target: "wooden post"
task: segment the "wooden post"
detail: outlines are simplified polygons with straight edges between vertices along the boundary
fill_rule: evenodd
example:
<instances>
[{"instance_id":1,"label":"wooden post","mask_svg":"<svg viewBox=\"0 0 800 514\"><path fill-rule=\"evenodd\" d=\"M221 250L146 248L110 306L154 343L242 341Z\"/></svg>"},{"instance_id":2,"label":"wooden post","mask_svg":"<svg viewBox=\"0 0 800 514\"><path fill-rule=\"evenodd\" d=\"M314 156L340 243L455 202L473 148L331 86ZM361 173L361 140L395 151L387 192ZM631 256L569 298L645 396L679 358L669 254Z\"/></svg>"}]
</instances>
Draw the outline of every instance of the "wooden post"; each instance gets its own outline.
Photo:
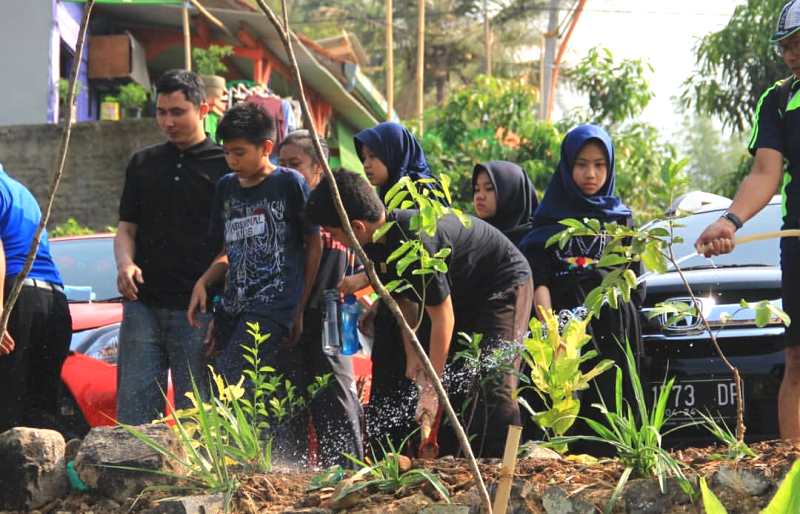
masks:
<instances>
[{"instance_id":1,"label":"wooden post","mask_svg":"<svg viewBox=\"0 0 800 514\"><path fill-rule=\"evenodd\" d=\"M183 27L184 49L185 69L190 72L192 68L191 61L191 39L189 22L188 7L185 2L182 11L182 23Z\"/></svg>"},{"instance_id":2,"label":"wooden post","mask_svg":"<svg viewBox=\"0 0 800 514\"><path fill-rule=\"evenodd\" d=\"M387 111L386 119L391 121L394 108L394 91L393 82L394 78L393 69L393 0L386 0L386 11L385 15L386 21L386 89Z\"/></svg>"},{"instance_id":3,"label":"wooden post","mask_svg":"<svg viewBox=\"0 0 800 514\"><path fill-rule=\"evenodd\" d=\"M500 477L496 491L493 509L493 514L506 514L516 463L522 427L514 425L510 425L508 430Z\"/></svg>"},{"instance_id":4,"label":"wooden post","mask_svg":"<svg viewBox=\"0 0 800 514\"><path fill-rule=\"evenodd\" d=\"M419 136L423 136L424 126L423 120L424 112L424 60L425 40L424 36L425 32L425 0L419 0L418 5L418 42L416 79L417 85L417 101L416 112L418 120Z\"/></svg>"},{"instance_id":5,"label":"wooden post","mask_svg":"<svg viewBox=\"0 0 800 514\"><path fill-rule=\"evenodd\" d=\"M488 0L483 0L484 22L484 34L485 42L484 40L485 52L485 75L492 76L492 39L488 8Z\"/></svg>"}]
</instances>

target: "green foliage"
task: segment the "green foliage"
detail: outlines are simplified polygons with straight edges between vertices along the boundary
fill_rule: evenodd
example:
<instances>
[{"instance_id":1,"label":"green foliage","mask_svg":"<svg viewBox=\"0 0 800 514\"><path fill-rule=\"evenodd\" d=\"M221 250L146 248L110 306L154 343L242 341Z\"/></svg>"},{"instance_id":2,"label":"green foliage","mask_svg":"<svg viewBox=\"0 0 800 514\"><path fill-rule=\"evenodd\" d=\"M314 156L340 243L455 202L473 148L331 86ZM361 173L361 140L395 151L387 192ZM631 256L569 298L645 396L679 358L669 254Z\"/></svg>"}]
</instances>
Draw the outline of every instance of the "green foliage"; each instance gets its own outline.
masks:
<instances>
[{"instance_id":1,"label":"green foliage","mask_svg":"<svg viewBox=\"0 0 800 514\"><path fill-rule=\"evenodd\" d=\"M744 131L748 125L758 101L764 91L776 81L791 74L782 60L773 50L770 38L775 29L780 11L786 0L747 0L746 4L737 6L727 25L721 30L705 36L696 49L697 68L690 78L685 81L681 101L684 106L692 108L699 113L717 118L727 127L739 132Z\"/></svg>"},{"instance_id":2,"label":"green foliage","mask_svg":"<svg viewBox=\"0 0 800 514\"><path fill-rule=\"evenodd\" d=\"M262 365L257 355L259 348L268 341L269 334L261 334L258 324L248 323L248 333L255 339L252 346L242 345L249 366L236 384L229 384L209 366L213 385L207 401L203 401L196 382L192 379L192 393L186 393L192 404L190 408L174 411L161 421L170 421L183 451L177 454L147 436L135 427L122 425L127 431L157 452L177 464L183 471L181 475L168 474L182 480L188 490L214 493L219 492L225 493L227 503L239 484L238 474L267 473L272 469L272 437L266 430L284 422L306 405L306 401L293 393L294 387L280 376L271 376L275 369ZM308 393L312 395L327 385L330 375L317 378ZM246 398L248 391L243 385L246 377L250 380L251 399Z\"/></svg>"},{"instance_id":3,"label":"green foliage","mask_svg":"<svg viewBox=\"0 0 800 514\"><path fill-rule=\"evenodd\" d=\"M147 90L142 86L135 82L131 82L120 87L118 91L118 96L120 104L123 108L130 109L140 109L144 107L147 102L148 96Z\"/></svg>"},{"instance_id":4,"label":"green foliage","mask_svg":"<svg viewBox=\"0 0 800 514\"><path fill-rule=\"evenodd\" d=\"M718 421L711 415L700 411L699 415L702 420L702 426L707 430L721 443L726 447L726 452L721 455L716 453L713 457L717 460L723 459L730 460L739 460L747 457L754 458L758 455L743 441L738 440L735 433L730 429L724 420Z\"/></svg>"},{"instance_id":5,"label":"green foliage","mask_svg":"<svg viewBox=\"0 0 800 514\"><path fill-rule=\"evenodd\" d=\"M492 160L506 160L518 163L528 174L540 192L546 186L558 162L561 134L552 124L535 119L534 113L538 110L538 99L535 89L521 81L479 75L473 84L456 90L443 106L428 110L426 114L426 130L422 142L429 163L438 176L448 176L455 188L453 194L456 205L464 209L471 208L472 196L472 171L475 164Z\"/></svg>"},{"instance_id":6,"label":"green foliage","mask_svg":"<svg viewBox=\"0 0 800 514\"><path fill-rule=\"evenodd\" d=\"M52 229L48 231L48 235L53 238L58 237L77 236L94 234L96 231L86 226L81 225L75 218L70 217L64 222L57 225Z\"/></svg>"},{"instance_id":7,"label":"green foliage","mask_svg":"<svg viewBox=\"0 0 800 514\"><path fill-rule=\"evenodd\" d=\"M791 323L790 317L783 310L772 303L768 300L764 300L757 302L748 302L744 300L740 300L740 307L746 309L751 309L755 311L755 320L757 327L761 328L773 322L779 322L788 327Z\"/></svg>"},{"instance_id":8,"label":"green foliage","mask_svg":"<svg viewBox=\"0 0 800 514\"><path fill-rule=\"evenodd\" d=\"M392 252L387 259L387 263L395 263L396 271L400 279L389 282L386 286L389 291L398 293L411 287L411 283L403 277L409 269L412 275L422 277L423 289L415 292L422 305L425 304L426 277L435 273L446 273L448 269L447 260L451 252L451 248L443 248L431 255L422 238L435 236L438 220L449 214L455 215L465 227L469 227L470 221L459 209L444 207L440 200L451 201L448 177L442 177L442 189L425 187L436 181L432 179L425 179L414 182L408 177L403 177L386 192L385 199L388 213L398 209L416 208L419 212L411 218L409 227L412 233L403 235L399 247ZM397 226L394 222L386 222L373 236L373 240L377 241L385 235L392 227Z\"/></svg>"},{"instance_id":9,"label":"green foliage","mask_svg":"<svg viewBox=\"0 0 800 514\"><path fill-rule=\"evenodd\" d=\"M222 59L233 54L233 47L228 45L223 46L211 45L207 49L197 48L192 48L192 60L194 64L194 68L197 73L203 75L214 75L226 72L227 68Z\"/></svg>"},{"instance_id":10,"label":"green foliage","mask_svg":"<svg viewBox=\"0 0 800 514\"><path fill-rule=\"evenodd\" d=\"M59 102L62 107L66 105L66 103L69 91L69 80L64 78L60 78L58 82L58 86ZM76 97L81 93L83 86L82 82L78 81L76 83Z\"/></svg>"},{"instance_id":11,"label":"green foliage","mask_svg":"<svg viewBox=\"0 0 800 514\"><path fill-rule=\"evenodd\" d=\"M571 319L560 333L558 321L551 310L540 309L544 323L533 317L530 323L530 336L525 339L522 357L529 368L532 387L542 399L547 410L536 413L522 397L518 399L519 403L530 412L534 420L547 436L563 436L574 423L580 409L580 401L576 393L589 388L589 382L602 373L613 367L614 363L609 359L602 360L587 372L581 371L581 364L597 357L598 353L595 349L582 354L582 349L592 338L586 333L590 319L583 320ZM559 451L566 451L566 445L557 444L555 448Z\"/></svg>"},{"instance_id":12,"label":"green foliage","mask_svg":"<svg viewBox=\"0 0 800 514\"><path fill-rule=\"evenodd\" d=\"M708 486L704 477L700 477L700 487L704 510L705 514L727 514L727 511L718 498Z\"/></svg>"},{"instance_id":13,"label":"green foliage","mask_svg":"<svg viewBox=\"0 0 800 514\"><path fill-rule=\"evenodd\" d=\"M656 402L652 408L647 406L644 390L636 368L636 361L630 345L626 340L625 351L626 368L634 400L635 409L623 397L623 371L617 366L614 403L610 410L602 398L600 404L593 404L602 414L605 419L605 424L591 419L584 420L596 436L566 436L553 439L566 443L579 439L583 439L613 446L621 463L629 472L621 477L618 489L622 489L623 483L631 475L642 477L657 477L662 493L665 489L665 480L670 476L675 477L686 494L693 496L693 488L684 473L680 463L662 448L662 437L671 431L664 431L666 408L675 378L662 383ZM610 512L614 505L608 505L605 512Z\"/></svg>"},{"instance_id":14,"label":"green foliage","mask_svg":"<svg viewBox=\"0 0 800 514\"><path fill-rule=\"evenodd\" d=\"M578 92L587 94L593 122L605 126L612 127L640 115L652 98L653 94L645 76L646 71L652 72L652 67L640 60L623 60L617 63L609 49L596 47L591 50L567 75Z\"/></svg>"},{"instance_id":15,"label":"green foliage","mask_svg":"<svg viewBox=\"0 0 800 514\"><path fill-rule=\"evenodd\" d=\"M360 469L354 474L358 478L365 476L371 477L367 480L356 481L351 485L342 489L339 495L331 501L335 501L361 489L369 488L385 493L392 493L418 485L424 482L429 483L442 499L450 503L448 490L436 475L426 469L416 468L403 472L400 465L401 451L408 438L406 438L400 448L395 449L391 441L387 441L389 448L388 450L381 445L382 457L378 459L373 452L371 462L360 460L351 455L344 455Z\"/></svg>"}]
</instances>

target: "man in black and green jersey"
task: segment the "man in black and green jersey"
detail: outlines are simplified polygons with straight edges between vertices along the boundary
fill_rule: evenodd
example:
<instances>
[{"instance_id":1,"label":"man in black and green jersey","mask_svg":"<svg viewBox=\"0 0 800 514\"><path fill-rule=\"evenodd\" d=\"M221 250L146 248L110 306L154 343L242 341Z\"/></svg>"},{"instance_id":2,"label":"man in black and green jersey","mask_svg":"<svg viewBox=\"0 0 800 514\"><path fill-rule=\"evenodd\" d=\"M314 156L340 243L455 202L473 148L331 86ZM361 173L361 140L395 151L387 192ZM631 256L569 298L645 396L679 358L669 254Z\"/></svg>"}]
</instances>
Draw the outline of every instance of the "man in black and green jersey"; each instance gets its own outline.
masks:
<instances>
[{"instance_id":1,"label":"man in black and green jersey","mask_svg":"<svg viewBox=\"0 0 800 514\"><path fill-rule=\"evenodd\" d=\"M722 217L705 229L696 242L696 248L707 257L730 252L734 247L734 232L766 205L782 183L785 204L784 229L800 229L800 0L790 0L782 9L777 28L772 40L792 74L790 78L777 83L765 91L757 106L749 148L755 159L749 175L744 179L730 207ZM796 322L786 329L786 365L778 400L780 434L783 439L800 439L800 288L795 286L800 283L800 241L796 238L784 238L781 243L782 290L783 308ZM788 162L784 178L784 160Z\"/></svg>"}]
</instances>

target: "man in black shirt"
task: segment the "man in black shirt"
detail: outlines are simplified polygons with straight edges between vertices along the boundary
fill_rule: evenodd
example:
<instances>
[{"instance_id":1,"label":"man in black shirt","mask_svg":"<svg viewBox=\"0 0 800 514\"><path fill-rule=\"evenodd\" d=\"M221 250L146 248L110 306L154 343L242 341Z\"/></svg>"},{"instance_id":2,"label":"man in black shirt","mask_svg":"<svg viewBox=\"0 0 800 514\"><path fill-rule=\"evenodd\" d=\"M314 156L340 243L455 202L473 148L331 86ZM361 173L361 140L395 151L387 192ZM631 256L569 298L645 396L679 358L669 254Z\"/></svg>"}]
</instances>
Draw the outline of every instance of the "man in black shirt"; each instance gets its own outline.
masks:
<instances>
[{"instance_id":1,"label":"man in black shirt","mask_svg":"<svg viewBox=\"0 0 800 514\"><path fill-rule=\"evenodd\" d=\"M785 209L783 224L784 229L800 229L800 1L790 0L783 8L772 40L793 76L778 82L765 91L757 105L749 148L755 158L750 173L741 184L732 204L722 217L705 229L696 242L696 249L707 257L731 252L734 247L735 231L767 205L781 183ZM779 424L781 437L788 439L800 439L800 311L800 290L796 287L800 278L800 241L796 238L784 238L781 242L781 256L783 308L794 321L786 330L785 371L778 397ZM784 172L784 161L789 162Z\"/></svg>"},{"instance_id":2,"label":"man in black shirt","mask_svg":"<svg viewBox=\"0 0 800 514\"><path fill-rule=\"evenodd\" d=\"M408 322L414 326L420 296L430 322L429 357L438 375L450 382L450 393L457 407L462 406L458 399L478 398L474 416L467 423L468 432L480 436L471 440L477 454L498 457L502 454L508 424L520 424L520 412L515 399L516 373L519 363L516 350L526 331L533 293L530 269L526 259L500 231L475 217L467 228L452 214L439 219L434 237L423 237L422 241L431 256L448 247L447 271L425 275L413 274L412 265L399 277L396 272L397 260L388 258L405 242L412 240L411 220L419 211L399 210L387 214L377 194L363 177L346 171L336 173L336 182L356 236L375 265L384 284L401 277L413 286L396 295ZM400 344L389 341L376 341L373 350L373 388L370 403L408 399L408 380L419 381L423 368L411 347L411 341L405 340ZM456 348L450 341L458 331L482 334L480 371L495 375L491 386L477 392L471 375L454 363ZM312 192L307 205L307 215L312 223L319 224L340 242L348 244L330 196L330 185L326 179ZM424 387L416 407L416 417L436 409L432 389ZM398 417L403 406L387 404L384 408L370 410L384 417ZM441 441L446 451L456 451L456 442L450 434L444 433ZM392 225L378 241L373 242L373 235L388 224ZM368 424L376 425L376 420L368 419ZM500 352L508 359L497 359Z\"/></svg>"},{"instance_id":3,"label":"man in black shirt","mask_svg":"<svg viewBox=\"0 0 800 514\"><path fill-rule=\"evenodd\" d=\"M129 425L150 422L164 411L164 393L167 389L167 374L170 369L175 393L175 405L179 408L189 406L184 393L191 391L191 378L196 381L201 391L205 391L203 341L211 314L199 313L199 327L190 326L185 316L193 286L221 249L208 236L209 218L215 183L228 169L221 149L203 131L203 119L208 111L203 83L196 74L181 70L165 72L157 84L157 123L168 141L135 152L128 165L119 213L120 219L114 247L118 271L117 287L126 300L120 334L117 386L118 421Z\"/></svg>"}]
</instances>

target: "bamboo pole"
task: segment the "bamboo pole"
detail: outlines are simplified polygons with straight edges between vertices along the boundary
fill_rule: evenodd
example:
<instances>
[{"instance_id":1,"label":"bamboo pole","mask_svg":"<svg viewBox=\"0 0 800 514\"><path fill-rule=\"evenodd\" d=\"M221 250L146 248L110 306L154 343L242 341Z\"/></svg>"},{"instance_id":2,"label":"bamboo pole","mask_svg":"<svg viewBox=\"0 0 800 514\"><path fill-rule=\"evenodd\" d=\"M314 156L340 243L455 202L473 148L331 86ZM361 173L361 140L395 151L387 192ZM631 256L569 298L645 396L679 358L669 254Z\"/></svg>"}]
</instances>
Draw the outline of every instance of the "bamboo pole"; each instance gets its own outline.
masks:
<instances>
[{"instance_id":1,"label":"bamboo pole","mask_svg":"<svg viewBox=\"0 0 800 514\"><path fill-rule=\"evenodd\" d=\"M425 0L418 0L418 31L416 81L417 86L416 111L418 122L419 136L422 137L424 130L424 87L425 31Z\"/></svg>"},{"instance_id":2,"label":"bamboo pole","mask_svg":"<svg viewBox=\"0 0 800 514\"><path fill-rule=\"evenodd\" d=\"M387 110L386 120L391 120L394 109L394 75L393 52L393 0L386 0L386 11L385 15L386 19L386 58L386 88Z\"/></svg>"},{"instance_id":3,"label":"bamboo pole","mask_svg":"<svg viewBox=\"0 0 800 514\"><path fill-rule=\"evenodd\" d=\"M511 425L508 430L500 476L495 496L495 500L493 506L494 514L506 514L516 465L520 439L522 430L522 426Z\"/></svg>"},{"instance_id":4,"label":"bamboo pole","mask_svg":"<svg viewBox=\"0 0 800 514\"><path fill-rule=\"evenodd\" d=\"M8 297L2 307L2 316L0 320L0 335L5 334L12 311L21 291L24 281L31 269L37 253L42 233L46 226L50 216L60 181L66 162L73 123L74 109L77 93L77 79L82 61L85 40L88 24L95 0L88 0L82 18L75 51L68 89L68 94L65 104L66 111L63 132L54 163L54 171L49 188L47 204L36 230L22 269L15 279Z\"/></svg>"},{"instance_id":5,"label":"bamboo pole","mask_svg":"<svg viewBox=\"0 0 800 514\"><path fill-rule=\"evenodd\" d=\"M188 72L192 70L191 57L191 38L189 21L188 8L187 4L185 2L182 9L183 44L184 42L184 54L185 68Z\"/></svg>"},{"instance_id":6,"label":"bamboo pole","mask_svg":"<svg viewBox=\"0 0 800 514\"><path fill-rule=\"evenodd\" d=\"M301 44L297 37L289 28L286 0L282 0L283 16L283 26L265 0L256 0L262 11L272 24L285 47L299 92L299 99L304 117L309 127L317 156L323 167L324 174L330 182L333 201L349 245L364 264L367 274L373 287L395 317L404 335L412 341L412 347L423 365L424 370L433 385L439 400L450 420L461 447L465 454L476 481L479 492L487 514L492 514L491 500L470 445L469 440L460 423L445 390L428 357L420 343L413 329L409 326L398 305L387 290L376 273L374 264L368 257L356 238L341 199L333 174L321 148L318 134L312 120L304 92L303 83L291 41Z\"/></svg>"},{"instance_id":7,"label":"bamboo pole","mask_svg":"<svg viewBox=\"0 0 800 514\"><path fill-rule=\"evenodd\" d=\"M189 0L190 3L204 16L213 24L229 36L235 39L235 37L225 25L222 21L217 18L212 14L197 0Z\"/></svg>"},{"instance_id":8,"label":"bamboo pole","mask_svg":"<svg viewBox=\"0 0 800 514\"><path fill-rule=\"evenodd\" d=\"M485 75L492 76L492 39L488 8L488 0L483 0L484 28L484 34L485 68Z\"/></svg>"},{"instance_id":9,"label":"bamboo pole","mask_svg":"<svg viewBox=\"0 0 800 514\"><path fill-rule=\"evenodd\" d=\"M560 65L574 30L586 4L586 0L579 0L574 12L567 32L560 46L553 64L552 78L549 85L550 89L548 96L548 101L545 119L549 121L552 114L557 85L560 73Z\"/></svg>"}]
</instances>

